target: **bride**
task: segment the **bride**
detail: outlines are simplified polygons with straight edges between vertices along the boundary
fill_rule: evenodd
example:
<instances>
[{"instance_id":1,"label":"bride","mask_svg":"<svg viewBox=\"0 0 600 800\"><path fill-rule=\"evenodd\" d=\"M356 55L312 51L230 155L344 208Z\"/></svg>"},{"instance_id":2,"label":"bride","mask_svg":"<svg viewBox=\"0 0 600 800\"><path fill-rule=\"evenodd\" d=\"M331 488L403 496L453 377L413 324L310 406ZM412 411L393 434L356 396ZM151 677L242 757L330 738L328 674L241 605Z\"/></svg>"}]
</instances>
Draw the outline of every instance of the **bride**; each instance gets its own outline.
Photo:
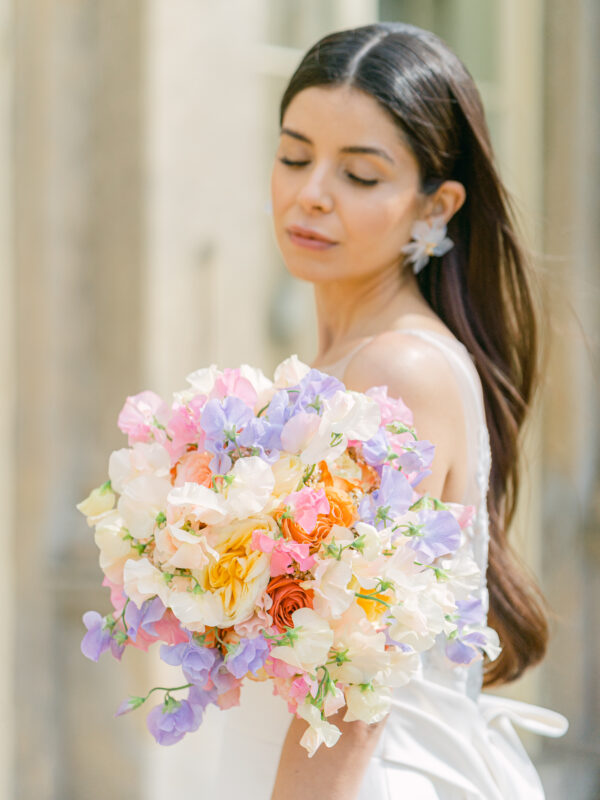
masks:
<instances>
[{"instance_id":1,"label":"bride","mask_svg":"<svg viewBox=\"0 0 600 800\"><path fill-rule=\"evenodd\" d=\"M396 691L388 718L375 725L333 719L344 733L333 749L320 748L310 761L299 743L306 722L293 719L282 747L272 795L273 800L325 797L329 800L431 800L533 800L544 797L541 783L509 721L547 735L562 735L567 721L553 712L481 693L480 688L512 681L544 656L548 629L539 592L512 554L506 539L518 492L519 433L536 387L537 332L526 258L514 228L508 194L498 175L479 94L468 70L436 35L410 25L382 23L329 34L307 51L283 95L280 112L281 134L272 174L273 222L278 245L290 274L314 285L320 350L311 365L342 379L349 388L361 391L384 383L412 409L419 437L436 443L433 471L418 487L444 500L477 505L471 545L484 574L479 597L504 647L496 662L455 667L443 658L443 646L422 658L420 676Z\"/></svg>"}]
</instances>

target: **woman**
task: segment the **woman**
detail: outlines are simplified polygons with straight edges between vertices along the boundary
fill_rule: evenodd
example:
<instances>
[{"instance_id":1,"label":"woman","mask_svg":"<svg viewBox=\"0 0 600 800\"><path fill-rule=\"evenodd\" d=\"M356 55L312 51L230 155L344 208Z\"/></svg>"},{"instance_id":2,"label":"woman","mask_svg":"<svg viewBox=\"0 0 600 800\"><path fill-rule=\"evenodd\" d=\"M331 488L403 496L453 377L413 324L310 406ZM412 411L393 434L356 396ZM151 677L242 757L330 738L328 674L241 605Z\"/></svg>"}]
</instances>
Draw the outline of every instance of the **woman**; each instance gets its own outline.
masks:
<instances>
[{"instance_id":1,"label":"woman","mask_svg":"<svg viewBox=\"0 0 600 800\"><path fill-rule=\"evenodd\" d=\"M561 735L566 725L564 718L542 709L480 695L481 686L513 681L545 654L547 625L537 587L520 569L505 540L517 497L519 432L529 408L536 383L537 333L526 260L512 223L508 195L497 174L479 94L467 69L436 35L413 26L383 23L328 35L308 50L285 91L280 108L281 136L272 175L272 203L276 239L287 267L295 277L314 283L320 349L312 366L335 375L359 392L384 383L413 410L418 435L437 445L432 474L418 486L443 500L477 505L474 548L485 577L479 594L503 645L502 654L482 672L481 665L452 667L437 649L423 658L421 676L395 692L393 708L385 721L372 726L335 719L344 734L331 751L322 746L310 762L298 743L306 724L294 719L283 745L272 800L378 798L511 800L543 798L542 786L508 719L549 735Z\"/></svg>"}]
</instances>

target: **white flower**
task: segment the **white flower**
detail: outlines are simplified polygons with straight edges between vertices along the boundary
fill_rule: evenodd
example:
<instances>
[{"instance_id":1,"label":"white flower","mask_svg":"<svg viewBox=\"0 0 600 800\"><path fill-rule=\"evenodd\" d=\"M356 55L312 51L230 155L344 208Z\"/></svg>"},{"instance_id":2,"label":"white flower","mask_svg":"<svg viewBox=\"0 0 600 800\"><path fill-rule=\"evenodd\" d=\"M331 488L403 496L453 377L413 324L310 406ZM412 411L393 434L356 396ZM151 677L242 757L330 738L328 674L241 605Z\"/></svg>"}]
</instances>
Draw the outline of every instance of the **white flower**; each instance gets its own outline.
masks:
<instances>
[{"instance_id":1,"label":"white flower","mask_svg":"<svg viewBox=\"0 0 600 800\"><path fill-rule=\"evenodd\" d=\"M312 757L321 744L324 743L327 747L331 747L336 744L341 734L340 729L323 719L318 708L306 699L304 703L298 706L297 713L300 717L308 722L309 726L301 738L300 743L308 752L309 757Z\"/></svg>"},{"instance_id":2,"label":"white flower","mask_svg":"<svg viewBox=\"0 0 600 800\"><path fill-rule=\"evenodd\" d=\"M183 486L172 488L167 497L168 504L180 510L181 514L189 516L194 520L203 522L208 525L219 524L230 520L231 516L227 507L225 497L209 488L193 482L186 482Z\"/></svg>"},{"instance_id":3,"label":"white flower","mask_svg":"<svg viewBox=\"0 0 600 800\"><path fill-rule=\"evenodd\" d=\"M168 495L172 488L170 481L167 477L159 477L155 475L140 475L124 485L122 494L118 502L118 510L124 519L126 527L134 538L143 540L149 538L153 533L157 515L165 509Z\"/></svg>"},{"instance_id":4,"label":"white flower","mask_svg":"<svg viewBox=\"0 0 600 800\"><path fill-rule=\"evenodd\" d=\"M97 523L95 530L95 541L100 551L99 560L100 566L105 574L113 583L122 584L123 580L123 567L128 558L136 559L136 551L131 548L131 539L125 539L124 521L117 511L113 510Z\"/></svg>"},{"instance_id":5,"label":"white flower","mask_svg":"<svg viewBox=\"0 0 600 800\"><path fill-rule=\"evenodd\" d=\"M229 474L233 479L232 483L225 491L226 505L232 517L240 519L262 512L265 508L271 497L275 483L275 479L271 466L257 455L238 459Z\"/></svg>"},{"instance_id":6,"label":"white flower","mask_svg":"<svg viewBox=\"0 0 600 800\"><path fill-rule=\"evenodd\" d=\"M388 712L391 704L392 693L390 688L386 686L368 687L353 686L346 687L345 694L347 709L344 719L345 722L359 720L369 723L380 722Z\"/></svg>"},{"instance_id":7,"label":"white flower","mask_svg":"<svg viewBox=\"0 0 600 800\"><path fill-rule=\"evenodd\" d=\"M350 565L341 560L331 559L326 559L319 562L314 570L313 568L314 580L303 581L301 585L305 588L312 588L314 594L313 607L316 612L327 618L341 616L354 600L354 591L347 588L352 576L352 569Z\"/></svg>"},{"instance_id":8,"label":"white flower","mask_svg":"<svg viewBox=\"0 0 600 800\"><path fill-rule=\"evenodd\" d=\"M310 366L299 360L296 354L293 354L278 365L274 372L274 384L277 389L281 389L297 385L301 380L310 370Z\"/></svg>"},{"instance_id":9,"label":"white flower","mask_svg":"<svg viewBox=\"0 0 600 800\"><path fill-rule=\"evenodd\" d=\"M269 403L272 397L275 392L275 388L272 381L266 377L260 369L247 364L240 365L240 377L247 379L256 392L257 400L254 409L255 414L262 408Z\"/></svg>"},{"instance_id":10,"label":"white flower","mask_svg":"<svg viewBox=\"0 0 600 800\"><path fill-rule=\"evenodd\" d=\"M287 663L305 672L314 672L317 667L325 663L331 646L333 642L333 633L327 621L310 608L304 607L292 612L292 618L296 637L292 646L284 645L274 647L271 651L270 655Z\"/></svg>"},{"instance_id":11,"label":"white flower","mask_svg":"<svg viewBox=\"0 0 600 800\"><path fill-rule=\"evenodd\" d=\"M208 367L197 370L187 375L186 379L197 393L204 395L209 395L213 388L216 381L222 374L216 364L212 364Z\"/></svg>"},{"instance_id":12,"label":"white flower","mask_svg":"<svg viewBox=\"0 0 600 800\"><path fill-rule=\"evenodd\" d=\"M446 236L447 226L442 218L438 218L431 224L424 220L417 220L413 225L411 233L413 240L401 248L401 252L408 254L408 261L413 263L413 270L416 275L427 263L431 255L442 256L454 245L453 240Z\"/></svg>"},{"instance_id":13,"label":"white flower","mask_svg":"<svg viewBox=\"0 0 600 800\"><path fill-rule=\"evenodd\" d=\"M140 608L144 601L157 595L164 605L168 605L171 591L167 585L162 572L154 567L146 558L136 560L130 559L125 562L123 574L124 580L124 590L128 597Z\"/></svg>"},{"instance_id":14,"label":"white flower","mask_svg":"<svg viewBox=\"0 0 600 800\"><path fill-rule=\"evenodd\" d=\"M347 650L347 656L349 660L339 665L331 665L330 670L331 677L338 682L359 684L369 682L373 680L383 681L389 669L389 651L385 650L386 638L384 632L376 633L363 611L358 605L352 605L342 617L332 622L335 646L337 652Z\"/></svg>"},{"instance_id":15,"label":"white flower","mask_svg":"<svg viewBox=\"0 0 600 800\"><path fill-rule=\"evenodd\" d=\"M126 484L141 475L153 475L159 477L169 476L171 466L169 453L162 445L155 442L151 443L135 442L132 448L123 448L112 452L109 461L109 475L112 487L117 493L122 493Z\"/></svg>"},{"instance_id":16,"label":"white flower","mask_svg":"<svg viewBox=\"0 0 600 800\"><path fill-rule=\"evenodd\" d=\"M193 631L203 632L206 625L211 626L217 626L222 624L222 605L218 597L209 591L199 594L195 594L186 590L180 591L173 590L170 595L168 604L177 618L181 621L186 628Z\"/></svg>"},{"instance_id":17,"label":"white flower","mask_svg":"<svg viewBox=\"0 0 600 800\"><path fill-rule=\"evenodd\" d=\"M87 523L91 528L98 523L102 518L111 513L115 503L115 494L109 488L97 487L83 500L75 506L86 518Z\"/></svg>"},{"instance_id":18,"label":"white flower","mask_svg":"<svg viewBox=\"0 0 600 800\"><path fill-rule=\"evenodd\" d=\"M317 431L301 454L302 461L307 464L317 463L323 459L330 463L340 456L347 447L348 439L368 440L377 432L381 419L381 412L375 400L359 392L340 390L324 402L324 409Z\"/></svg>"}]
</instances>

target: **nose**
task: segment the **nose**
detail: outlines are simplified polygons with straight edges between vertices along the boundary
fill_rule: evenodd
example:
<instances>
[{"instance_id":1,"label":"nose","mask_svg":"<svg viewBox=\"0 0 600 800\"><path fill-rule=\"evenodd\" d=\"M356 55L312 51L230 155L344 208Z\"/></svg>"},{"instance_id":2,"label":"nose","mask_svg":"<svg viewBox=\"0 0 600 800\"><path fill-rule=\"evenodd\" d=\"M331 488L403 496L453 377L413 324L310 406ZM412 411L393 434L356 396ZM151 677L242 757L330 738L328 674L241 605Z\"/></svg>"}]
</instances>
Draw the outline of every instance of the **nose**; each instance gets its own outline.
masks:
<instances>
[{"instance_id":1,"label":"nose","mask_svg":"<svg viewBox=\"0 0 600 800\"><path fill-rule=\"evenodd\" d=\"M327 174L325 166L320 167L316 166L313 169L307 170L305 179L298 193L297 198L298 202L305 212L320 211L326 213L330 212L333 207L333 199L328 182Z\"/></svg>"}]
</instances>

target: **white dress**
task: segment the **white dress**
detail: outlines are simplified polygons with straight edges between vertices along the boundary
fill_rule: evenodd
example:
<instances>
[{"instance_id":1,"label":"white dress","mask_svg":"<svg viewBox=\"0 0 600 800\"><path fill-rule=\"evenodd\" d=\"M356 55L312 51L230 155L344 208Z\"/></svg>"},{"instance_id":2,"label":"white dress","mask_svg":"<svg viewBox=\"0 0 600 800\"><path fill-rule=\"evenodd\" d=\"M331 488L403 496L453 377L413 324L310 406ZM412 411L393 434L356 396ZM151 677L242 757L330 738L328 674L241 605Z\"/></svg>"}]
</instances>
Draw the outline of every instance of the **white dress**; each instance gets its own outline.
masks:
<instances>
[{"instance_id":1,"label":"white dress","mask_svg":"<svg viewBox=\"0 0 600 800\"><path fill-rule=\"evenodd\" d=\"M360 789L359 800L543 800L544 794L539 778L511 723L543 735L560 736L567 730L567 720L557 712L481 692L481 664L466 667L453 665L443 657L442 642L422 659L421 674L404 687L394 690L393 704L375 754L371 760ZM165 796L157 791L172 786L173 776L187 772L186 785L200 774L203 797L216 792L224 800L243 797L247 800L270 800L282 743L291 720L283 699L273 696L271 682L249 683L242 690L241 706L222 712L211 706L199 731L173 749L160 771L169 777L163 782L153 779L154 797ZM490 464L490 451L479 376L468 351L457 339L424 329L403 329L440 347L452 366L463 401L468 439L468 483L463 502L477 506L473 530L474 553L484 575L487 561L488 527L486 499ZM366 340L341 361L320 369L343 380L345 365ZM487 609L487 589L482 582L481 596Z\"/></svg>"}]
</instances>

